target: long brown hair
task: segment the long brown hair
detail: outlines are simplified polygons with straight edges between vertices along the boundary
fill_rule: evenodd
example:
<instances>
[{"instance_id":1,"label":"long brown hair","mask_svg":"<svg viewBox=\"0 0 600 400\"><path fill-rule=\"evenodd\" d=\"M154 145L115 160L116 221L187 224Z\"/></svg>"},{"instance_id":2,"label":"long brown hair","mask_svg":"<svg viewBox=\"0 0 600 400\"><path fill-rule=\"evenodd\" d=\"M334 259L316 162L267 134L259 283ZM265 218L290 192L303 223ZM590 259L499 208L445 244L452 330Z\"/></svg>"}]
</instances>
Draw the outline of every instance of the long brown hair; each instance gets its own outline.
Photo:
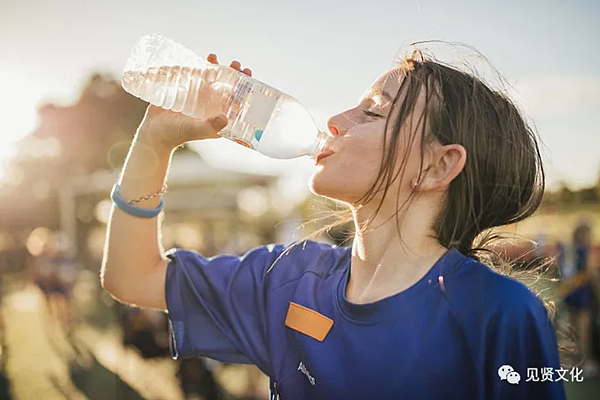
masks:
<instances>
[{"instance_id":1,"label":"long brown hair","mask_svg":"<svg viewBox=\"0 0 600 400\"><path fill-rule=\"evenodd\" d=\"M424 55L422 51L416 50L410 56L398 60L398 68L404 76L387 117L383 141L384 146L378 176L373 184L356 203L365 205L383 190L383 196L374 214L360 229L366 229L380 210L391 183L396 179L402 179L408 157L404 157L399 166L395 165L400 141L400 129L412 113L424 87L425 91L424 121L421 132L421 156L429 144L436 141L443 145L460 144L466 149L467 157L464 169L450 184L442 208L434 222L432 229L438 242L446 248L456 248L463 254L486 264L498 272L519 280L532 288L545 276L552 264L550 259L540 263L537 268L526 270L517 269L494 250L495 245L508 238L500 232L494 232L492 228L515 223L532 215L541 203L545 185L545 178L538 136L523 114L506 93L492 89L478 77ZM307 224L329 219L333 220L287 248L285 253L298 244L353 221L352 211L348 206L334 201L337 207ZM397 203L395 216L397 228L400 236L399 218L416 198L418 185L401 205ZM405 151L411 148L419 132L411 128ZM538 294L544 302L550 316L554 320L554 303ZM560 344L561 354L569 353L570 346ZM353 238L350 231L345 241Z\"/></svg>"}]
</instances>

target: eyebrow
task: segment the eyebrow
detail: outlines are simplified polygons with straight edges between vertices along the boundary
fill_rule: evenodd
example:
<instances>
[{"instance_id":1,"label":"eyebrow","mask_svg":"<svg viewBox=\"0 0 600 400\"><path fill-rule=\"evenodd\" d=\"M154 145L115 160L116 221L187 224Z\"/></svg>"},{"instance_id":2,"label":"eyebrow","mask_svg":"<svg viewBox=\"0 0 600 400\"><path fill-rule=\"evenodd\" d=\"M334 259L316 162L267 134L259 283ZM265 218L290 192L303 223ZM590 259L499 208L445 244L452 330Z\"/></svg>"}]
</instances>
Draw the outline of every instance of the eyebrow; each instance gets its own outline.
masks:
<instances>
[{"instance_id":1,"label":"eyebrow","mask_svg":"<svg viewBox=\"0 0 600 400\"><path fill-rule=\"evenodd\" d=\"M394 98L393 96L379 88L374 89L370 88L367 92L366 91L360 99L359 98L359 103L360 103L370 98L377 97L381 97L383 100L383 104L386 105L393 102Z\"/></svg>"},{"instance_id":2,"label":"eyebrow","mask_svg":"<svg viewBox=\"0 0 600 400\"><path fill-rule=\"evenodd\" d=\"M382 97L388 101L388 102L392 102L393 100L393 98L390 94L379 89L376 90L371 93L374 95L378 95Z\"/></svg>"},{"instance_id":3,"label":"eyebrow","mask_svg":"<svg viewBox=\"0 0 600 400\"><path fill-rule=\"evenodd\" d=\"M380 89L369 90L368 96L372 98L372 97L376 97L378 96L382 98L383 100L383 104L386 105L393 102L393 97L388 94L388 93L383 91ZM365 99L369 97L366 97L362 99Z\"/></svg>"}]
</instances>

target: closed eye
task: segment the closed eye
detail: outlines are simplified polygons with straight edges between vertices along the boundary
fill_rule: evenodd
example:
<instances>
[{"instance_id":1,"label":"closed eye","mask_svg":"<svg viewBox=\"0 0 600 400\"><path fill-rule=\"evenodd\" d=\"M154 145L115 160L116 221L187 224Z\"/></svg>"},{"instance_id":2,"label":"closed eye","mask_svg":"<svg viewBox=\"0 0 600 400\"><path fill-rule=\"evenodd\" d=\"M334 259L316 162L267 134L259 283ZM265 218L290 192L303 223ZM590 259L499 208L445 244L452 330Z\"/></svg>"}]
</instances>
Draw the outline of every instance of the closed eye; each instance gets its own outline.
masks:
<instances>
[{"instance_id":1,"label":"closed eye","mask_svg":"<svg viewBox=\"0 0 600 400\"><path fill-rule=\"evenodd\" d=\"M371 117L382 117L384 116L371 112L372 111L363 110L364 114Z\"/></svg>"}]
</instances>

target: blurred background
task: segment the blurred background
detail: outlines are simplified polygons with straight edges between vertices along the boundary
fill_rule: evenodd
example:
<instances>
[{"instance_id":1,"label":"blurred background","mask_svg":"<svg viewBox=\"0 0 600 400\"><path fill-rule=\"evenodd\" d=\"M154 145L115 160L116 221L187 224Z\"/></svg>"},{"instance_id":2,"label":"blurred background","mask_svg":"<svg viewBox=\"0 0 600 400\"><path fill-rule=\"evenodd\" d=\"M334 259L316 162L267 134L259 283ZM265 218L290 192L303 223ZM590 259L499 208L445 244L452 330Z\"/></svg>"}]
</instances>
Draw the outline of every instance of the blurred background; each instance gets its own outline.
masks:
<instances>
[{"instance_id":1,"label":"blurred background","mask_svg":"<svg viewBox=\"0 0 600 400\"><path fill-rule=\"evenodd\" d=\"M548 189L542 206L534 216L504 230L519 237L500 250L522 268L531 268L551 256L549 275L560 280L543 289L558 302L557 322L573 327L577 364L585 370L583 382L565 382L569 399L593 399L600 391L597 363L600 351L600 327L597 297L589 270L600 268L600 53L597 40L600 35L600 4L596 1L506 1L494 4L478 1L407 0L356 2L326 0L297 2L239 1L140 1L0 0L0 399L268 399L268 380L254 367L224 364L206 359L175 361L169 358L166 315L120 305L100 289L98 277L110 204L109 195L147 104L125 92L120 85L121 71L135 41L146 32L159 32L204 56L215 52L223 64L239 59L259 79L297 98L310 112L323 129L329 116L354 106L367 87L393 64L395 58L410 42L429 39L463 42L477 48L506 79L510 92L536 126L544 145ZM258 245L294 241L319 226L302 224L335 205L308 192L307 181L315 167L309 158L276 161L224 139L212 139L177 151L170 171L163 234L164 248L183 247L206 254L241 254ZM350 227L341 227L318 240L339 244ZM581 260L586 257L592 261L584 269Z\"/></svg>"}]
</instances>

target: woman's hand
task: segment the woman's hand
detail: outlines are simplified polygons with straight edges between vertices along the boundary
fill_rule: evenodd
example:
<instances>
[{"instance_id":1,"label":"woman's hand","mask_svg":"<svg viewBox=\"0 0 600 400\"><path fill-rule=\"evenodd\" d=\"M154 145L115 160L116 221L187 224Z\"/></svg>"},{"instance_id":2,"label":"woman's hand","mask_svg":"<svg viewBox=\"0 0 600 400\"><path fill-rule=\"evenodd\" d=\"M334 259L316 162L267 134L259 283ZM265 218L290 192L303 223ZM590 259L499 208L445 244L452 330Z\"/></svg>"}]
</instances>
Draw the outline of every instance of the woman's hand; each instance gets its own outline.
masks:
<instances>
[{"instance_id":1,"label":"woman's hand","mask_svg":"<svg viewBox=\"0 0 600 400\"><path fill-rule=\"evenodd\" d=\"M228 123L226 116L222 114L211 118L203 119L190 117L183 114L149 104L144 117L138 129L138 135L137 140L154 148L159 148L166 152L170 152L178 146L188 141L215 138L219 138L218 132L222 130ZM239 71L247 75L252 76L252 72L249 68L241 69L240 61L232 61L230 67ZM218 64L217 56L214 54L208 54L207 61L213 64Z\"/></svg>"}]
</instances>

